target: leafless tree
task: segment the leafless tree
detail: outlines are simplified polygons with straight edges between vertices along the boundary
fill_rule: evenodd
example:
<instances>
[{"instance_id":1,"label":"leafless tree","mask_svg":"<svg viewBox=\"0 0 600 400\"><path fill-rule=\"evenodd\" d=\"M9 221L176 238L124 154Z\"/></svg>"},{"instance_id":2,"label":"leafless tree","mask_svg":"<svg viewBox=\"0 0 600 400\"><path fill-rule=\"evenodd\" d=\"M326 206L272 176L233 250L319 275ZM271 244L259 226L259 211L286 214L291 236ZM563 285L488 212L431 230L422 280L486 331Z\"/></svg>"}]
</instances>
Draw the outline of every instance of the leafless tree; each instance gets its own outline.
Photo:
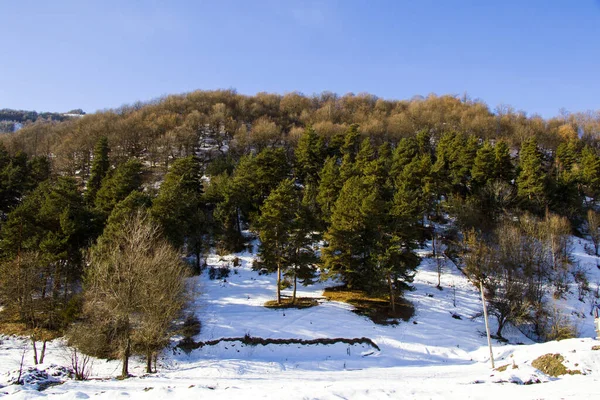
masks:
<instances>
[{"instance_id":1,"label":"leafless tree","mask_svg":"<svg viewBox=\"0 0 600 400\"><path fill-rule=\"evenodd\" d=\"M139 213L129 219L109 237L102 236L91 251L90 266L86 274L86 286L84 310L96 324L113 326L122 362L122 378L127 378L129 357L135 349L144 348L148 361L148 368L150 372L152 354L167 343L169 330L174 319L178 316L184 305L185 297L185 278L188 272L176 250L160 237L158 228L150 222L145 214Z\"/></svg>"},{"instance_id":2,"label":"leafless tree","mask_svg":"<svg viewBox=\"0 0 600 400\"><path fill-rule=\"evenodd\" d=\"M598 257L600 249L600 213L590 209L587 214L588 230L595 249L595 253Z\"/></svg>"}]
</instances>

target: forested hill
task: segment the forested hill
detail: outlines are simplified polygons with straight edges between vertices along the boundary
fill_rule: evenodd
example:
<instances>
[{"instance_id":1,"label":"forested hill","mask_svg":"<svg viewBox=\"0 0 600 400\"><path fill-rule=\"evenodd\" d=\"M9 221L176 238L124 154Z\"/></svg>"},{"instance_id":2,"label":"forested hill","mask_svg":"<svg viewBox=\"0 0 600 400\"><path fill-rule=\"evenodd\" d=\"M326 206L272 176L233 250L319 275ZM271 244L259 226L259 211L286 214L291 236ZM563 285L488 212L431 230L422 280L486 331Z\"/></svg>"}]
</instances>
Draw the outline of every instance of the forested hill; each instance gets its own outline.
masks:
<instances>
[{"instance_id":1,"label":"forested hill","mask_svg":"<svg viewBox=\"0 0 600 400\"><path fill-rule=\"evenodd\" d=\"M251 149L259 150L271 146L293 149L306 126L311 125L320 136L327 140L339 137L354 123L360 126L361 135L371 137L375 146L384 142L397 143L400 138L412 136L421 131L429 132L435 141L444 132L459 132L483 139L504 139L514 149L528 138L534 137L543 148L552 150L568 138L579 136L589 144L597 143L600 133L600 115L591 113L566 114L546 120L538 116L529 116L508 106L501 106L492 111L484 102L450 96L438 96L420 97L409 100L385 100L369 94L349 94L342 96L327 92L307 97L296 92L283 95L263 93L252 96L241 95L232 90L197 91L181 95L174 95L146 103L140 103L57 123L35 123L22 128L17 135L2 139L10 152L23 151L30 155L51 155L55 161L54 167L64 172L89 171L91 153L95 142L102 136L109 138L115 162L132 157L142 157L154 165L165 166L170 159L198 153L199 149L218 148L223 154L227 148L234 157L247 153Z\"/></svg>"},{"instance_id":2,"label":"forested hill","mask_svg":"<svg viewBox=\"0 0 600 400\"><path fill-rule=\"evenodd\" d=\"M39 122L59 122L70 118L83 116L86 113L80 109L72 110L65 113L47 112L43 112L39 113L35 111L18 110L10 109L0 109L0 133L11 133L17 130L24 125Z\"/></svg>"}]
</instances>

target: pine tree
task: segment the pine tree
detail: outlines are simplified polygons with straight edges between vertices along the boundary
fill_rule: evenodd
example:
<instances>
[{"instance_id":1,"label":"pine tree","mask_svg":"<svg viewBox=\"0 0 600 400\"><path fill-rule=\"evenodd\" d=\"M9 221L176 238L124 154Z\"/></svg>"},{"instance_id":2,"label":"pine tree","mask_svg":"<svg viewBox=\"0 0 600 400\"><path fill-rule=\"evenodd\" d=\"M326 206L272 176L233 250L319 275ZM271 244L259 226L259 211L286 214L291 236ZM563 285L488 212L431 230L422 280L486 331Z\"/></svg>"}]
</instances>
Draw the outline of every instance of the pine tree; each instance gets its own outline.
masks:
<instances>
[{"instance_id":1,"label":"pine tree","mask_svg":"<svg viewBox=\"0 0 600 400\"><path fill-rule=\"evenodd\" d=\"M433 203L433 182L431 174L432 169L431 160L429 155L422 155L412 160L395 179L395 185L396 191L394 195L394 215L400 218L413 220L418 219L432 209Z\"/></svg>"},{"instance_id":2,"label":"pine tree","mask_svg":"<svg viewBox=\"0 0 600 400\"><path fill-rule=\"evenodd\" d=\"M27 323L33 328L62 329L69 318L64 312L67 302L76 289L82 274L82 251L88 244L90 237L89 214L84 205L83 198L74 179L69 177L60 177L54 182L47 181L41 184L25 198L23 202L9 214L0 234L0 249L1 259L9 263L15 261L18 265L20 256L28 254L30 272L35 275L35 280L27 284L37 285L29 291L37 305L36 315L29 315ZM21 281L14 281L8 285L25 283Z\"/></svg>"},{"instance_id":3,"label":"pine tree","mask_svg":"<svg viewBox=\"0 0 600 400\"><path fill-rule=\"evenodd\" d=\"M219 239L218 244L218 249L227 252L236 252L242 249L244 239L242 233L242 209L247 199L247 193L239 190L236 186L233 178L224 173L211 178L205 194L205 198L208 208L212 207L215 233Z\"/></svg>"},{"instance_id":4,"label":"pine tree","mask_svg":"<svg viewBox=\"0 0 600 400\"><path fill-rule=\"evenodd\" d=\"M204 207L202 199L203 187L201 180L201 169L199 160L193 156L177 159L172 165L161 186L150 213L153 219L158 222L165 236L175 248L182 248L185 244L196 257L196 270L200 272L200 256L202 251L203 235L207 232L204 226L205 220Z\"/></svg>"},{"instance_id":5,"label":"pine tree","mask_svg":"<svg viewBox=\"0 0 600 400\"><path fill-rule=\"evenodd\" d=\"M334 157L329 157L325 162L323 168L320 172L320 181L318 189L318 193L316 199L321 211L322 218L326 223L330 223L333 207L343 184L340 178L339 168Z\"/></svg>"},{"instance_id":6,"label":"pine tree","mask_svg":"<svg viewBox=\"0 0 600 400\"><path fill-rule=\"evenodd\" d=\"M586 145L581 152L581 167L580 178L583 183L586 195L596 201L600 196L600 157L594 149Z\"/></svg>"},{"instance_id":7,"label":"pine tree","mask_svg":"<svg viewBox=\"0 0 600 400\"><path fill-rule=\"evenodd\" d=\"M27 182L25 187L25 191L28 192L35 189L39 184L51 178L51 169L49 159L45 156L35 156L30 159L27 163L27 175L28 173Z\"/></svg>"},{"instance_id":8,"label":"pine tree","mask_svg":"<svg viewBox=\"0 0 600 400\"><path fill-rule=\"evenodd\" d=\"M298 281L305 286L314 282L318 258L314 250L313 245L317 238L313 228L315 226L314 217L310 209L302 202L296 212L295 218L291 230L291 241L289 261L291 267L287 269L287 275L292 281L293 288L292 299L292 304L296 304Z\"/></svg>"},{"instance_id":9,"label":"pine tree","mask_svg":"<svg viewBox=\"0 0 600 400\"><path fill-rule=\"evenodd\" d=\"M6 214L15 208L19 203L28 186L28 179L27 156L25 153L19 152L12 157L2 153L0 147L0 165L4 164L4 166L0 171L0 214Z\"/></svg>"},{"instance_id":10,"label":"pine tree","mask_svg":"<svg viewBox=\"0 0 600 400\"><path fill-rule=\"evenodd\" d=\"M511 158L510 153L510 149L508 145L504 141L500 141L494 146L495 154L495 171L494 178L502 181L510 183L514 178L514 169Z\"/></svg>"},{"instance_id":11,"label":"pine tree","mask_svg":"<svg viewBox=\"0 0 600 400\"><path fill-rule=\"evenodd\" d=\"M365 138L361 143L359 150L357 154L356 159L354 166L354 170L358 173L364 175L369 175L373 169L374 165L373 161L375 157L375 151L372 146L369 138Z\"/></svg>"},{"instance_id":12,"label":"pine tree","mask_svg":"<svg viewBox=\"0 0 600 400\"><path fill-rule=\"evenodd\" d=\"M579 157L578 140L572 139L567 142L563 142L557 147L555 160L557 165L555 166L560 174L569 173L573 167Z\"/></svg>"},{"instance_id":13,"label":"pine tree","mask_svg":"<svg viewBox=\"0 0 600 400\"><path fill-rule=\"evenodd\" d=\"M97 193L101 186L103 180L110 168L108 139L105 137L101 137L97 142L94 148L92 165L91 168L90 177L87 183L86 200L88 203L93 204Z\"/></svg>"},{"instance_id":14,"label":"pine tree","mask_svg":"<svg viewBox=\"0 0 600 400\"><path fill-rule=\"evenodd\" d=\"M139 190L142 180L142 165L139 160L132 158L122 164L105 176L95 198L95 206L106 219L116 204L127 197L132 191Z\"/></svg>"},{"instance_id":15,"label":"pine tree","mask_svg":"<svg viewBox=\"0 0 600 400\"><path fill-rule=\"evenodd\" d=\"M334 205L330 225L324 237L328 245L322 249L324 265L330 274L340 274L349 288L355 288L369 290L382 278L376 275L376 269L373 264L372 256L374 251L373 245L375 220L373 208L376 204L377 194L369 191L367 186L361 177L353 177L345 182Z\"/></svg>"},{"instance_id":16,"label":"pine tree","mask_svg":"<svg viewBox=\"0 0 600 400\"><path fill-rule=\"evenodd\" d=\"M343 155L341 163L339 169L339 178L342 183L348 180L352 177L359 175L360 171L356 167L356 165L351 154L348 153Z\"/></svg>"},{"instance_id":17,"label":"pine tree","mask_svg":"<svg viewBox=\"0 0 600 400\"><path fill-rule=\"evenodd\" d=\"M319 137L313 128L309 126L301 137L295 150L296 167L297 175L300 181L305 184L312 184L314 185L318 183L318 174L322 167L325 157L325 152L323 139Z\"/></svg>"},{"instance_id":18,"label":"pine tree","mask_svg":"<svg viewBox=\"0 0 600 400\"><path fill-rule=\"evenodd\" d=\"M520 168L520 172L517 181L517 185L518 195L525 204L538 212L542 211L547 202L546 173L543 167L542 156L537 146L537 142L534 137L523 143L519 156L520 160L519 164Z\"/></svg>"},{"instance_id":19,"label":"pine tree","mask_svg":"<svg viewBox=\"0 0 600 400\"><path fill-rule=\"evenodd\" d=\"M392 162L391 171L392 176L397 176L401 173L405 166L413 160L417 155L419 151L419 148L416 140L411 137L407 138L402 138L395 149L393 154L393 158Z\"/></svg>"},{"instance_id":20,"label":"pine tree","mask_svg":"<svg viewBox=\"0 0 600 400\"><path fill-rule=\"evenodd\" d=\"M471 171L471 182L472 188L476 191L482 188L485 184L494 180L496 163L495 154L493 147L487 141L477 152Z\"/></svg>"},{"instance_id":21,"label":"pine tree","mask_svg":"<svg viewBox=\"0 0 600 400\"><path fill-rule=\"evenodd\" d=\"M271 192L261 207L261 212L256 224L261 242L259 254L263 266L268 270L277 272L277 290L276 294L277 304L281 304L281 281L282 275L291 263L290 259L293 253L292 232L300 205L293 180L287 179L281 182L278 187Z\"/></svg>"},{"instance_id":22,"label":"pine tree","mask_svg":"<svg viewBox=\"0 0 600 400\"><path fill-rule=\"evenodd\" d=\"M341 146L341 151L343 155L350 155L351 160L353 163L359 149L360 143L360 139L359 124L352 124L349 128L344 138L344 143L342 147Z\"/></svg>"},{"instance_id":23,"label":"pine tree","mask_svg":"<svg viewBox=\"0 0 600 400\"><path fill-rule=\"evenodd\" d=\"M458 140L461 145L459 149L459 154L457 164L455 167L454 178L454 183L458 188L459 193L465 194L468 190L468 186L471 179L471 173L479 147L478 137L472 136L465 137L463 136Z\"/></svg>"}]
</instances>

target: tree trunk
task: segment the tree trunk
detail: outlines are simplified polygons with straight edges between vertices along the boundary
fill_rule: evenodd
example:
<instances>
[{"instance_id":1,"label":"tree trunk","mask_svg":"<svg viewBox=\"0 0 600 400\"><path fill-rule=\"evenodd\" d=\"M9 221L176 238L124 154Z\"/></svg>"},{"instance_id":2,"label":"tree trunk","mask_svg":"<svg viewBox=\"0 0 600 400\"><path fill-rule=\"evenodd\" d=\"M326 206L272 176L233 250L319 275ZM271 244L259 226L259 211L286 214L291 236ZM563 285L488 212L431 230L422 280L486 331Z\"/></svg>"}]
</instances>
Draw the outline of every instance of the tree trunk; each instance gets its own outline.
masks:
<instances>
[{"instance_id":1,"label":"tree trunk","mask_svg":"<svg viewBox=\"0 0 600 400\"><path fill-rule=\"evenodd\" d=\"M395 292L393 286L392 280L391 278L391 274L388 274L387 276L390 293L390 302L391 308L393 313L395 313Z\"/></svg>"},{"instance_id":2,"label":"tree trunk","mask_svg":"<svg viewBox=\"0 0 600 400\"><path fill-rule=\"evenodd\" d=\"M297 283L297 273L296 266L294 266L294 284L293 291L292 304L296 304Z\"/></svg>"},{"instance_id":3,"label":"tree trunk","mask_svg":"<svg viewBox=\"0 0 600 400\"><path fill-rule=\"evenodd\" d=\"M123 349L122 356L122 369L121 378L124 379L128 377L129 376L128 369L128 364L130 353L130 340L129 336L126 340L125 348Z\"/></svg>"},{"instance_id":4,"label":"tree trunk","mask_svg":"<svg viewBox=\"0 0 600 400\"><path fill-rule=\"evenodd\" d=\"M146 357L147 357L146 362L146 371L147 373L151 373L153 372L152 367L152 363L153 355L152 351L148 351Z\"/></svg>"},{"instance_id":5,"label":"tree trunk","mask_svg":"<svg viewBox=\"0 0 600 400\"><path fill-rule=\"evenodd\" d=\"M496 335L498 338L502 338L502 334L501 334L503 329L504 323L501 323L499 322L497 331Z\"/></svg>"},{"instance_id":6,"label":"tree trunk","mask_svg":"<svg viewBox=\"0 0 600 400\"><path fill-rule=\"evenodd\" d=\"M37 365L38 365L38 357L36 344L36 340L35 335L32 335L31 338L32 346L33 350L33 354L34 364Z\"/></svg>"},{"instance_id":7,"label":"tree trunk","mask_svg":"<svg viewBox=\"0 0 600 400\"><path fill-rule=\"evenodd\" d=\"M39 363L42 364L44 363L45 354L46 348L47 340L43 340L43 344L39 360Z\"/></svg>"},{"instance_id":8,"label":"tree trunk","mask_svg":"<svg viewBox=\"0 0 600 400\"><path fill-rule=\"evenodd\" d=\"M200 256L201 254L200 250L197 250L196 253L196 270L199 275L201 272L201 267Z\"/></svg>"},{"instance_id":9,"label":"tree trunk","mask_svg":"<svg viewBox=\"0 0 600 400\"><path fill-rule=\"evenodd\" d=\"M281 265L279 261L277 264L277 304L281 304Z\"/></svg>"}]
</instances>

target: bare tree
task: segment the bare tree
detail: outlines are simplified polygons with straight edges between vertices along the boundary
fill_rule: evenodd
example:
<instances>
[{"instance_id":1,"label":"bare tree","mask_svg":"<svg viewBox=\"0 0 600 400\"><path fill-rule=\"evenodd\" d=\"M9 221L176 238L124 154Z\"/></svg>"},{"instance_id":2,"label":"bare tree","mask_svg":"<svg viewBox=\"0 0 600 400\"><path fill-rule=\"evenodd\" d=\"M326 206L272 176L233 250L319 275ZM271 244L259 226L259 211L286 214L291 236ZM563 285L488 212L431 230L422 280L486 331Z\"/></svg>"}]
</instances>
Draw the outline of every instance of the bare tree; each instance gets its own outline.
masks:
<instances>
[{"instance_id":1,"label":"bare tree","mask_svg":"<svg viewBox=\"0 0 600 400\"><path fill-rule=\"evenodd\" d=\"M600 213L590 209L587 214L588 230L595 249L595 253L598 257L600 249Z\"/></svg>"},{"instance_id":2,"label":"bare tree","mask_svg":"<svg viewBox=\"0 0 600 400\"><path fill-rule=\"evenodd\" d=\"M465 251L463 258L465 265L465 272L471 281L484 286L486 302L489 304L490 314L496 318L498 325L496 335L502 338L502 332L507 322L517 324L527 319L530 311L527 296L527 285L519 258L521 251L518 246L522 235L516 226L502 225L496 230L496 246L489 245L473 231L467 233L465 239Z\"/></svg>"},{"instance_id":3,"label":"bare tree","mask_svg":"<svg viewBox=\"0 0 600 400\"><path fill-rule=\"evenodd\" d=\"M4 314L9 315L18 315L20 321L23 321L30 330L30 340L32 345L34 365L44 362L46 343L50 336L47 328L51 328L55 325L54 321L57 308L55 298L47 294L49 271L38 252L22 252L13 260L6 261L0 264L0 300L5 307ZM42 340L43 344L40 352L38 353L37 340Z\"/></svg>"},{"instance_id":4,"label":"bare tree","mask_svg":"<svg viewBox=\"0 0 600 400\"><path fill-rule=\"evenodd\" d=\"M432 255L436 262L436 266L438 279L437 288L441 290L441 277L443 272L445 268L445 256L442 241L438 233L434 230L433 234L432 243Z\"/></svg>"},{"instance_id":5,"label":"bare tree","mask_svg":"<svg viewBox=\"0 0 600 400\"><path fill-rule=\"evenodd\" d=\"M167 343L169 328L184 306L185 292L185 284L184 279L188 273L176 250L160 237L157 226L153 225L145 214L139 213L129 219L118 229L113 230L111 235L101 237L91 251L90 266L86 274L86 285L84 311L91 316L92 321L103 326L109 325L113 327L122 363L121 377L125 378L129 375L128 366L129 358L135 348L141 346L145 348L150 367L152 354Z\"/></svg>"}]
</instances>

